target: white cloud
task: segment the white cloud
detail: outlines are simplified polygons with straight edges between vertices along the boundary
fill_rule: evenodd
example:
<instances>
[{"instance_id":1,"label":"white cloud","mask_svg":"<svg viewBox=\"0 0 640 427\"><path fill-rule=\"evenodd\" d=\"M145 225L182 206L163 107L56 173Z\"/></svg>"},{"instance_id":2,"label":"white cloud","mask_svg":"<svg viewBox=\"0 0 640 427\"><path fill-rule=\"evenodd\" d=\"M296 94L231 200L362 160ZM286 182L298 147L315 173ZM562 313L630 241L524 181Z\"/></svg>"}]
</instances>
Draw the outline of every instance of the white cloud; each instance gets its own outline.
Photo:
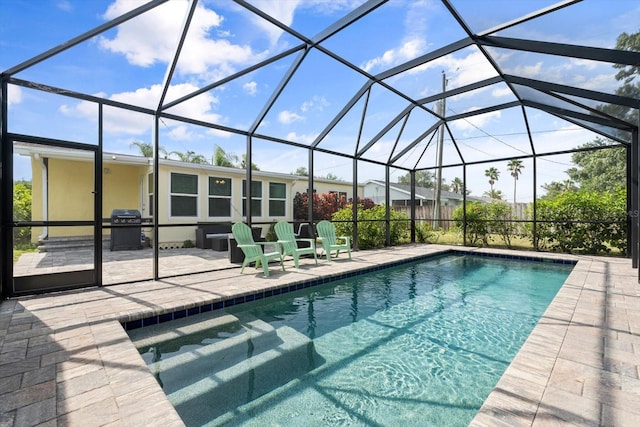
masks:
<instances>
[{"instance_id":1,"label":"white cloud","mask_svg":"<svg viewBox=\"0 0 640 427\"><path fill-rule=\"evenodd\" d=\"M8 85L8 94L7 98L8 104L9 106L14 105L20 104L22 101L22 91L21 87L13 85Z\"/></svg>"},{"instance_id":2,"label":"white cloud","mask_svg":"<svg viewBox=\"0 0 640 427\"><path fill-rule=\"evenodd\" d=\"M146 132L153 126L153 119L148 115L120 109L106 107L104 117L104 126L105 132L117 134L125 134L138 135ZM205 93L170 109L171 113L213 123L220 123L224 120L220 115L211 112L218 100L209 93ZM155 108L161 93L161 85L154 85L149 88L142 88L132 92L123 92L106 98L128 104L151 108ZM59 109L64 115L82 117L95 122L97 119L96 106L94 102L82 101L73 106L63 105ZM189 84L182 84L171 87L174 94L181 96L192 92L197 88ZM178 128L182 124L176 123L169 126L177 131L172 136L176 139L182 137L189 138L193 136ZM95 96L106 97L103 93Z\"/></svg>"},{"instance_id":3,"label":"white cloud","mask_svg":"<svg viewBox=\"0 0 640 427\"><path fill-rule=\"evenodd\" d=\"M295 132L289 132L287 135L286 139L290 141L298 142L303 143L308 145L314 142L315 140L318 136L318 134L312 134L304 135L306 134L299 135Z\"/></svg>"},{"instance_id":4,"label":"white cloud","mask_svg":"<svg viewBox=\"0 0 640 427\"><path fill-rule=\"evenodd\" d=\"M500 87L502 88L497 88L492 91L491 95L496 98L509 96L513 95L513 92L507 87Z\"/></svg>"},{"instance_id":5,"label":"white cloud","mask_svg":"<svg viewBox=\"0 0 640 427\"><path fill-rule=\"evenodd\" d=\"M291 26L296 8L300 5L301 0L288 0L284 1L262 0L253 0L252 3L258 8L287 26ZM278 40L283 32L280 28L263 19L256 15L252 14L252 21L267 34L271 44L274 45Z\"/></svg>"},{"instance_id":6,"label":"white cloud","mask_svg":"<svg viewBox=\"0 0 640 427\"><path fill-rule=\"evenodd\" d=\"M460 119L450 122L453 127L463 132L477 128L481 128L486 125L489 121L496 120L500 119L501 115L501 111L494 111L487 113L468 117L464 119ZM479 108L471 108L465 112L477 110Z\"/></svg>"},{"instance_id":7,"label":"white cloud","mask_svg":"<svg viewBox=\"0 0 640 427\"><path fill-rule=\"evenodd\" d=\"M186 125L183 124L170 128L168 135L170 139L182 141L195 139L195 134L191 131L189 129Z\"/></svg>"},{"instance_id":8,"label":"white cloud","mask_svg":"<svg viewBox=\"0 0 640 427\"><path fill-rule=\"evenodd\" d=\"M305 101L301 106L301 110L303 113L314 109L318 111L323 111L325 107L329 106L330 104L324 96L314 95L311 100Z\"/></svg>"},{"instance_id":9,"label":"white cloud","mask_svg":"<svg viewBox=\"0 0 640 427\"><path fill-rule=\"evenodd\" d=\"M57 2L56 6L57 8L66 12L70 12L74 10L73 6L70 1L66 0L61 0Z\"/></svg>"},{"instance_id":10,"label":"white cloud","mask_svg":"<svg viewBox=\"0 0 640 427\"><path fill-rule=\"evenodd\" d=\"M386 68L403 63L416 57L424 51L426 47L426 43L424 39L418 38L414 38L405 41L405 42L396 48L385 51L381 56L369 60L362 65L361 68L368 72L369 72L375 68Z\"/></svg>"},{"instance_id":11,"label":"white cloud","mask_svg":"<svg viewBox=\"0 0 640 427\"><path fill-rule=\"evenodd\" d=\"M254 81L250 81L252 82L248 82L243 85L243 89L246 90L244 91L250 95L255 95L257 92L257 83Z\"/></svg>"},{"instance_id":12,"label":"white cloud","mask_svg":"<svg viewBox=\"0 0 640 427\"><path fill-rule=\"evenodd\" d=\"M543 64L542 60L533 65L520 65L516 67L509 71L510 74L513 74L521 77L525 77L534 78L540 74L542 69Z\"/></svg>"},{"instance_id":13,"label":"white cloud","mask_svg":"<svg viewBox=\"0 0 640 427\"><path fill-rule=\"evenodd\" d=\"M278 115L278 119L281 123L285 124L289 124L297 121L301 121L304 120L304 117L297 114L297 113L286 110L282 110Z\"/></svg>"},{"instance_id":14,"label":"white cloud","mask_svg":"<svg viewBox=\"0 0 640 427\"><path fill-rule=\"evenodd\" d=\"M177 39L189 4L188 0L172 0L117 27L115 36L111 39L100 35L98 40L101 47L112 52L123 54L131 64L144 67L148 67L158 63L169 63L175 53ZM209 74L217 75L233 73L234 65L248 63L262 58L265 53L254 53L250 46L233 44L227 39L209 39L210 31L221 26L224 18L214 11L199 5L190 26L178 63L178 72L185 74L195 74L208 79ZM104 19L113 19L144 3L144 0L117 0L108 7L104 15ZM225 34L222 30L219 34Z\"/></svg>"}]
</instances>

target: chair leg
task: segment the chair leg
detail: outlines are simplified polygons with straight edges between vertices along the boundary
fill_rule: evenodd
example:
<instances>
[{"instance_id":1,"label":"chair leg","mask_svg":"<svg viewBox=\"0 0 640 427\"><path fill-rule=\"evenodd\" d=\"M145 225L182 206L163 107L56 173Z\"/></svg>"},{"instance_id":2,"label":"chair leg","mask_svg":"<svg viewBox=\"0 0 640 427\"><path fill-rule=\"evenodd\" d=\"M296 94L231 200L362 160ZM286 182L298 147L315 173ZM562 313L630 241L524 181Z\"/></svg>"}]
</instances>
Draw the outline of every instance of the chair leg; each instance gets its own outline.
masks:
<instances>
[{"instance_id":1,"label":"chair leg","mask_svg":"<svg viewBox=\"0 0 640 427\"><path fill-rule=\"evenodd\" d=\"M297 254L293 254L294 265L297 270L299 267L299 255Z\"/></svg>"},{"instance_id":2,"label":"chair leg","mask_svg":"<svg viewBox=\"0 0 640 427\"><path fill-rule=\"evenodd\" d=\"M245 257L245 261L244 259L241 270L241 274L242 274L247 264L249 263L247 259Z\"/></svg>"},{"instance_id":3,"label":"chair leg","mask_svg":"<svg viewBox=\"0 0 640 427\"><path fill-rule=\"evenodd\" d=\"M262 263L263 269L264 277L268 277L269 275L268 263L265 259ZM256 261L258 262L255 264L259 265L260 263L260 261Z\"/></svg>"}]
</instances>

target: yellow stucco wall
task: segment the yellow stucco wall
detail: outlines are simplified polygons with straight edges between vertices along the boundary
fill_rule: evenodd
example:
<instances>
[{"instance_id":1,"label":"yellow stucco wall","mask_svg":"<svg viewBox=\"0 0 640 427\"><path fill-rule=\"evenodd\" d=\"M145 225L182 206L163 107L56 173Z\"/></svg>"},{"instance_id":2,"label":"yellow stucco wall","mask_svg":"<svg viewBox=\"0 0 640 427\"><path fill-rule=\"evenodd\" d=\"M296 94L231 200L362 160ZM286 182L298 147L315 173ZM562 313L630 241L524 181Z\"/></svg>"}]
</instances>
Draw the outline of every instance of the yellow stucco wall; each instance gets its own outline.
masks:
<instances>
[{"instance_id":1,"label":"yellow stucco wall","mask_svg":"<svg viewBox=\"0 0 640 427\"><path fill-rule=\"evenodd\" d=\"M53 158L47 160L48 180L48 221L72 221L85 220L92 221L94 217L94 183L93 162L85 161ZM103 171L103 207L102 218L109 218L114 208L140 209L141 193L141 181L148 167L105 163ZM42 168L39 162L32 158L32 220L37 221L44 219L43 208L43 195ZM48 227L48 235L52 237L69 236L85 236L93 234L93 227L56 227ZM32 227L32 241L37 243L38 237L43 233L42 227ZM105 230L104 234L109 234L109 230Z\"/></svg>"},{"instance_id":2,"label":"yellow stucco wall","mask_svg":"<svg viewBox=\"0 0 640 427\"><path fill-rule=\"evenodd\" d=\"M102 218L109 218L113 209L131 209L142 210L141 200L143 182L148 167L143 167L118 164L105 164L103 170L103 205Z\"/></svg>"}]
</instances>

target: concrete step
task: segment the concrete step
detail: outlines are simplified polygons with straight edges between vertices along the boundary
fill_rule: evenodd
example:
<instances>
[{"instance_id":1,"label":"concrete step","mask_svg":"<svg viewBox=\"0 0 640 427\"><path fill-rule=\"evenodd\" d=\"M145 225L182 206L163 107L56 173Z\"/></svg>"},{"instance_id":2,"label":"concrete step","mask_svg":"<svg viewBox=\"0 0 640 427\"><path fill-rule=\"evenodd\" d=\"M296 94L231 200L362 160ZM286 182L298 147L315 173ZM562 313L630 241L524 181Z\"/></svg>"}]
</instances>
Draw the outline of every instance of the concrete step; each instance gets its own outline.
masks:
<instances>
[{"instance_id":1,"label":"concrete step","mask_svg":"<svg viewBox=\"0 0 640 427\"><path fill-rule=\"evenodd\" d=\"M187 317L156 325L132 330L128 332L130 338L145 360L149 358L148 348L161 346L164 353L175 352L183 346L201 343L203 340L220 335L226 336L244 331L239 320L236 316L220 312L209 312Z\"/></svg>"},{"instance_id":2,"label":"concrete step","mask_svg":"<svg viewBox=\"0 0 640 427\"><path fill-rule=\"evenodd\" d=\"M218 339L210 344L202 345L203 343L182 345L180 354L168 357L158 354L152 355L156 360L148 363L149 368L161 384L166 394L170 394L204 378L218 373L241 363L263 352L281 345L282 341L272 326L261 320L256 319L242 325L243 329L239 334L222 339ZM157 353L167 350L165 345L155 347Z\"/></svg>"},{"instance_id":3,"label":"concrete step","mask_svg":"<svg viewBox=\"0 0 640 427\"><path fill-rule=\"evenodd\" d=\"M46 239L38 241L38 252L50 252L74 250L85 249L89 250L93 248L94 244L94 240L92 236L73 236L69 237L50 237ZM102 244L103 248L109 248L109 237L105 236L102 240Z\"/></svg>"},{"instance_id":4,"label":"concrete step","mask_svg":"<svg viewBox=\"0 0 640 427\"><path fill-rule=\"evenodd\" d=\"M324 363L323 358L316 353L313 342L306 336L286 326L275 329L275 336L271 333L261 342L257 342L256 334L246 334L252 338L248 342L247 352L243 357L231 356L237 363L218 362L223 369L219 370L211 369L201 374L199 379L195 378L189 384L174 391L168 391L172 387L165 381L165 392L174 406L182 416L188 418L189 424L202 425L219 416L259 397L309 372ZM215 352L219 357L224 358L223 353ZM266 348L258 349L258 345ZM159 377L163 378L162 371Z\"/></svg>"}]
</instances>

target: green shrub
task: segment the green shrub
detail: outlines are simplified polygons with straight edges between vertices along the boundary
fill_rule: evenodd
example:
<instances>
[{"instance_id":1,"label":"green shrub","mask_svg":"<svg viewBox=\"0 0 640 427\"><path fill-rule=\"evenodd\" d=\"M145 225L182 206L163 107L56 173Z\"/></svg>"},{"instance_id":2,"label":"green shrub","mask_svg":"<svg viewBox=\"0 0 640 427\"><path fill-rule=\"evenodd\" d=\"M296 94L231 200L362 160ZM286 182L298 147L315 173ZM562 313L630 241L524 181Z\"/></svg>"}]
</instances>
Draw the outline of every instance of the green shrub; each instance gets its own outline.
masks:
<instances>
[{"instance_id":1,"label":"green shrub","mask_svg":"<svg viewBox=\"0 0 640 427\"><path fill-rule=\"evenodd\" d=\"M270 242L275 242L278 240L277 236L275 232L275 222L271 223L273 224L270 224L269 228L265 237L265 241Z\"/></svg>"},{"instance_id":2,"label":"green shrub","mask_svg":"<svg viewBox=\"0 0 640 427\"><path fill-rule=\"evenodd\" d=\"M487 220L488 214L486 204L478 202L468 202L466 205L466 220L464 214L464 209L462 205L455 209L452 215L452 219L454 222L454 227L460 230L464 230L464 225L466 221L467 244L473 246L483 246L488 245L489 232Z\"/></svg>"},{"instance_id":3,"label":"green shrub","mask_svg":"<svg viewBox=\"0 0 640 427\"><path fill-rule=\"evenodd\" d=\"M415 237L417 242L422 243L433 243L437 238L436 234L430 224L424 221L416 223L415 232Z\"/></svg>"},{"instance_id":4,"label":"green shrub","mask_svg":"<svg viewBox=\"0 0 640 427\"><path fill-rule=\"evenodd\" d=\"M487 210L488 218L490 221L488 229L491 234L499 236L507 248L511 248L511 236L514 235L516 229L514 223L512 222L513 218L513 214L512 207L507 203L499 201L493 201L487 205Z\"/></svg>"},{"instance_id":5,"label":"green shrub","mask_svg":"<svg viewBox=\"0 0 640 427\"><path fill-rule=\"evenodd\" d=\"M359 205L357 218L358 224L358 248L365 249L381 247L385 245L385 237L386 223L385 218L386 208L383 204L366 209ZM404 213L393 211L390 212L391 225L390 223L390 241L391 245L397 245L402 239L406 239L408 235L407 227L409 222L408 218ZM332 216L332 220L335 225L337 234L342 235L351 236L353 232L352 217L352 206L349 205L344 208L336 212Z\"/></svg>"},{"instance_id":6,"label":"green shrub","mask_svg":"<svg viewBox=\"0 0 640 427\"><path fill-rule=\"evenodd\" d=\"M500 238L507 247L511 249L511 237L515 231L511 206L503 201L494 200L490 203L468 202L466 206L466 222L467 244L474 246L487 246L496 234ZM452 218L454 222L454 228L463 231L465 222L463 206L460 206L453 211Z\"/></svg>"},{"instance_id":7,"label":"green shrub","mask_svg":"<svg viewBox=\"0 0 640 427\"><path fill-rule=\"evenodd\" d=\"M551 199L538 200L536 209L538 222L536 230L538 239L538 248L568 253L577 252L592 254L607 253L614 247L624 252L626 248L626 196L624 190L616 192L566 191ZM531 227L529 227L531 242L535 241Z\"/></svg>"}]
</instances>

